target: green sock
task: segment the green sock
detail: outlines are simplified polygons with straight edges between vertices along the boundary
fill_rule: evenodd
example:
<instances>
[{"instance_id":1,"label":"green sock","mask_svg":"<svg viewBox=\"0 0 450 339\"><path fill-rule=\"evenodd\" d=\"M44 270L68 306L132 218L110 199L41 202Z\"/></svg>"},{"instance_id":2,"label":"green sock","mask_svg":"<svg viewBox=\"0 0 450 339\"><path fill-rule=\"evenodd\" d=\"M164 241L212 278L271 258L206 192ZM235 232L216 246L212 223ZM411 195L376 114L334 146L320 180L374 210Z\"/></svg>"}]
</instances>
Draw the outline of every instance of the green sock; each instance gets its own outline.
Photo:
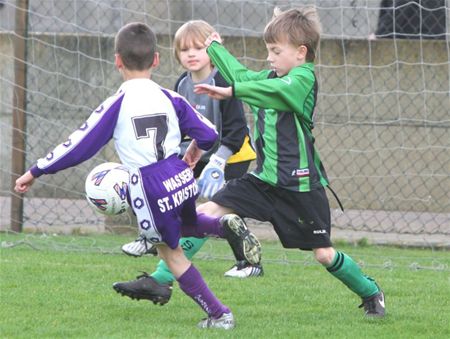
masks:
<instances>
[{"instance_id":1,"label":"green sock","mask_svg":"<svg viewBox=\"0 0 450 339\"><path fill-rule=\"evenodd\" d=\"M180 244L183 249L185 254L188 259L191 259L200 249L206 241L207 237L204 238L186 237L180 239ZM161 259L157 265L156 271L151 274L151 275L158 283L165 284L172 282L176 279L175 278L164 261Z\"/></svg>"},{"instance_id":2,"label":"green sock","mask_svg":"<svg viewBox=\"0 0 450 339\"><path fill-rule=\"evenodd\" d=\"M352 291L362 298L366 298L375 294L380 290L373 279L363 274L359 266L355 263L351 257L341 252L336 251L336 254L331 265L326 268L332 275L344 283Z\"/></svg>"}]
</instances>

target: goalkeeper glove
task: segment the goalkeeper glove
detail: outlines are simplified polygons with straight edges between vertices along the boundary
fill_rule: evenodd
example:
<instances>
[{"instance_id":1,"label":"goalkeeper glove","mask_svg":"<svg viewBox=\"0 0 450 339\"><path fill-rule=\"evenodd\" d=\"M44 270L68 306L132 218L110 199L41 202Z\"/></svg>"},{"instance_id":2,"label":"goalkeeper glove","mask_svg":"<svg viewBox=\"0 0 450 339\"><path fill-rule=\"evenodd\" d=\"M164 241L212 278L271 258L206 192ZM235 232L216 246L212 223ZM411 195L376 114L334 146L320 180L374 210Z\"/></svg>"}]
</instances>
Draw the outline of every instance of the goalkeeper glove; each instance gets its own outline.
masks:
<instances>
[{"instance_id":1,"label":"goalkeeper glove","mask_svg":"<svg viewBox=\"0 0 450 339\"><path fill-rule=\"evenodd\" d=\"M209 199L219 190L224 186L225 182L224 171L226 160L221 158L214 154L212 154L208 163L203 170L198 180L199 191L201 197Z\"/></svg>"}]
</instances>

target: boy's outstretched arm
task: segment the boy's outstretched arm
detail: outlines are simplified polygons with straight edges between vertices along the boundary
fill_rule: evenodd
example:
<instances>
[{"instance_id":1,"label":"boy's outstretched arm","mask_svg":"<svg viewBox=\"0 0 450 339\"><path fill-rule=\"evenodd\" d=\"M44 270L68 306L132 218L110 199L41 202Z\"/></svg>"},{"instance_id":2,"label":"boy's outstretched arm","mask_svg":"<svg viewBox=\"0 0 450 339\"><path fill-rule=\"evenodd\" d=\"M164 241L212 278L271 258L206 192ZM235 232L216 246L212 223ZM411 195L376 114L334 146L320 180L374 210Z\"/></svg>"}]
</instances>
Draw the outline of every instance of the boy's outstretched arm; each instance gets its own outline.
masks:
<instances>
[{"instance_id":1,"label":"boy's outstretched arm","mask_svg":"<svg viewBox=\"0 0 450 339\"><path fill-rule=\"evenodd\" d=\"M270 71L269 70L265 70L257 72L250 70L245 66L222 45L220 35L216 32L214 32L206 39L205 44L207 47L207 52L213 64L218 68L220 73L230 85L236 82L258 80L267 78Z\"/></svg>"},{"instance_id":2,"label":"boy's outstretched arm","mask_svg":"<svg viewBox=\"0 0 450 339\"><path fill-rule=\"evenodd\" d=\"M197 94L206 94L211 97L218 100L222 100L232 96L232 87L219 87L206 84L197 84L199 85L195 85L194 92Z\"/></svg>"}]
</instances>

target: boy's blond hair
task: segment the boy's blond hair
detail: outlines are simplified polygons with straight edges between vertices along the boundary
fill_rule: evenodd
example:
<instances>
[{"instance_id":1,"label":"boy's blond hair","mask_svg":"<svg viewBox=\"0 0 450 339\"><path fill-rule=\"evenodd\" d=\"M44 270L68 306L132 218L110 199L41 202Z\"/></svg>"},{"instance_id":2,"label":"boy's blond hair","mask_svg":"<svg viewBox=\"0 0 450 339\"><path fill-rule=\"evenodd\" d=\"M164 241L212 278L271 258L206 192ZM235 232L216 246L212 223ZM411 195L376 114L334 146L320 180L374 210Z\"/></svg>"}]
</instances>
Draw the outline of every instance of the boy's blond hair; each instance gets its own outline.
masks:
<instances>
[{"instance_id":1,"label":"boy's blond hair","mask_svg":"<svg viewBox=\"0 0 450 339\"><path fill-rule=\"evenodd\" d=\"M180 27L175 34L174 41L174 51L175 57L179 63L180 62L179 55L180 51L186 48L189 48L193 46L200 48L205 48L204 42L209 35L215 31L215 30L211 25L206 22L202 20L192 20L187 22Z\"/></svg>"},{"instance_id":2,"label":"boy's blond hair","mask_svg":"<svg viewBox=\"0 0 450 339\"><path fill-rule=\"evenodd\" d=\"M321 28L319 18L316 9L312 7L306 7L308 8L296 9L292 9L282 12L277 8L274 9L274 15L271 21L266 25L263 36L265 43L273 43L286 42L296 47L304 44L308 49L306 57L306 62L313 62L319 45Z\"/></svg>"}]
</instances>

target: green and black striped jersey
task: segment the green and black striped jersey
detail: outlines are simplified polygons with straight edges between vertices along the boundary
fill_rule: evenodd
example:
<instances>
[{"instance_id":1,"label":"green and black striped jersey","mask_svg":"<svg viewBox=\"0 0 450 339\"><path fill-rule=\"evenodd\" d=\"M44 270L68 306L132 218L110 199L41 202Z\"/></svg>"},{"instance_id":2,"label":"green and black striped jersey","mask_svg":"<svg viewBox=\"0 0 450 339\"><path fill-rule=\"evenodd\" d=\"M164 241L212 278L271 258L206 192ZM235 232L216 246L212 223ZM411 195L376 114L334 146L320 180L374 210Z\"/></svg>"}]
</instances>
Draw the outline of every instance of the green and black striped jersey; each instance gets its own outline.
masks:
<instances>
[{"instance_id":1,"label":"green and black striped jersey","mask_svg":"<svg viewBox=\"0 0 450 339\"><path fill-rule=\"evenodd\" d=\"M257 168L251 173L268 184L294 191L306 192L329 185L325 170L318 154L314 147L314 138L312 134L313 122L313 116L317 95L317 84L315 76L313 63L306 63L292 69L287 75L277 78L274 71L266 70L257 72L249 70L233 56L220 43L214 42L206 49L212 61L219 70L228 83L233 86L233 95L250 105L254 116L254 138L257 155Z\"/></svg>"}]
</instances>

